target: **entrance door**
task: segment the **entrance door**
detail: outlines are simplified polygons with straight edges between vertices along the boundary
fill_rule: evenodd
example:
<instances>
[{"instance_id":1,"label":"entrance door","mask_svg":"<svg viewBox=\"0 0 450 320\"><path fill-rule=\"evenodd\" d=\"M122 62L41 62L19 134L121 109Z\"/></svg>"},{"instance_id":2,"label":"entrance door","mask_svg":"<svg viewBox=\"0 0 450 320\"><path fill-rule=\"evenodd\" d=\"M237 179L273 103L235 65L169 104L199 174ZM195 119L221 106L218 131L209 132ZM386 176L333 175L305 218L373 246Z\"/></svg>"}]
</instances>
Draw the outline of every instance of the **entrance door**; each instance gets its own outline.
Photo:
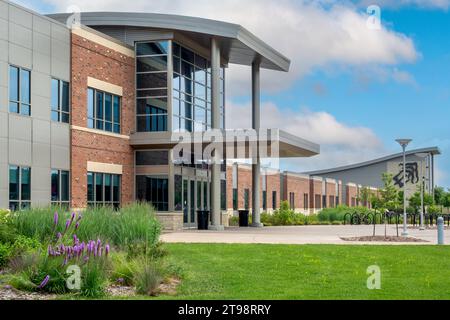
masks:
<instances>
[{"instance_id":1,"label":"entrance door","mask_svg":"<svg viewBox=\"0 0 450 320\"><path fill-rule=\"evenodd\" d=\"M196 183L194 179L185 178L183 181L183 202L184 224L185 228L192 228L196 227L196 213L197 209L196 202Z\"/></svg>"}]
</instances>

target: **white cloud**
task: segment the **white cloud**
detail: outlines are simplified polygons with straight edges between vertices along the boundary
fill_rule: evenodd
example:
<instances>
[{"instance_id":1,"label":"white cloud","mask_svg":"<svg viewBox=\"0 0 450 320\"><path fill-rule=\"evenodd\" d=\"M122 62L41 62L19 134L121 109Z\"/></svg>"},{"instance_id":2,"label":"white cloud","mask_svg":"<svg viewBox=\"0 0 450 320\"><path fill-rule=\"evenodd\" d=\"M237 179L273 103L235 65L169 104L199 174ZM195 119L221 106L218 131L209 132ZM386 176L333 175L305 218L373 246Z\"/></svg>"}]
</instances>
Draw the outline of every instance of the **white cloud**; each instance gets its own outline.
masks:
<instances>
[{"instance_id":1,"label":"white cloud","mask_svg":"<svg viewBox=\"0 0 450 320\"><path fill-rule=\"evenodd\" d=\"M402 7L411 6L428 9L436 9L447 10L450 6L450 0L379 0L375 3L382 8L398 8ZM365 6L373 4L375 2L372 0L361 0L360 4Z\"/></svg>"},{"instance_id":2,"label":"white cloud","mask_svg":"<svg viewBox=\"0 0 450 320\"><path fill-rule=\"evenodd\" d=\"M367 16L352 4L342 3L333 4L328 1L290 0L232 0L222 1L200 0L137 0L130 2L119 0L46 0L56 6L58 10L65 11L68 5L76 4L83 11L130 11L170 13L203 17L237 23L241 24L291 59L292 63L291 72L287 73L268 71L263 72L263 89L270 92L289 88L295 81L317 69L325 69L334 65L340 65L364 69L369 65L377 64L384 65L395 65L405 62L410 63L415 61L418 56L413 41L409 38L384 27L380 30L369 30L366 24ZM232 66L228 75L228 89L230 95L248 94L250 85L250 72L248 67Z\"/></svg>"},{"instance_id":3,"label":"white cloud","mask_svg":"<svg viewBox=\"0 0 450 320\"><path fill-rule=\"evenodd\" d=\"M261 126L265 128L281 128L288 132L321 145L321 154L312 158L282 160L282 168L299 172L356 163L374 158L384 154L385 150L381 141L371 129L365 127L351 126L339 121L332 115L326 112L313 112L305 108L294 110L280 110L274 103L263 103L261 111ZM251 126L251 108L249 104L236 104L228 101L227 108L227 127L234 128L247 128Z\"/></svg>"}]
</instances>

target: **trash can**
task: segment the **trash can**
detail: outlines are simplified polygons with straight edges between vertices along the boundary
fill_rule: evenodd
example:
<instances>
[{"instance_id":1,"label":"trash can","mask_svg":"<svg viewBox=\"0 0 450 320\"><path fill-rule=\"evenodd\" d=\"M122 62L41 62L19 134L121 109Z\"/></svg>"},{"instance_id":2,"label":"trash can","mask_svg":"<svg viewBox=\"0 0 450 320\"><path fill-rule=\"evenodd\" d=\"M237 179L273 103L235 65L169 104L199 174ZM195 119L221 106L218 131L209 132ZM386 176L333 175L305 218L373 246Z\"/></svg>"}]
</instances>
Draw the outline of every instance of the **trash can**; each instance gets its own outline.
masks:
<instances>
[{"instance_id":1,"label":"trash can","mask_svg":"<svg viewBox=\"0 0 450 320\"><path fill-rule=\"evenodd\" d=\"M209 211L203 210L198 210L197 212L198 230L208 230L209 218Z\"/></svg>"},{"instance_id":2,"label":"trash can","mask_svg":"<svg viewBox=\"0 0 450 320\"><path fill-rule=\"evenodd\" d=\"M249 227L249 210L239 210L239 226L242 227Z\"/></svg>"}]
</instances>

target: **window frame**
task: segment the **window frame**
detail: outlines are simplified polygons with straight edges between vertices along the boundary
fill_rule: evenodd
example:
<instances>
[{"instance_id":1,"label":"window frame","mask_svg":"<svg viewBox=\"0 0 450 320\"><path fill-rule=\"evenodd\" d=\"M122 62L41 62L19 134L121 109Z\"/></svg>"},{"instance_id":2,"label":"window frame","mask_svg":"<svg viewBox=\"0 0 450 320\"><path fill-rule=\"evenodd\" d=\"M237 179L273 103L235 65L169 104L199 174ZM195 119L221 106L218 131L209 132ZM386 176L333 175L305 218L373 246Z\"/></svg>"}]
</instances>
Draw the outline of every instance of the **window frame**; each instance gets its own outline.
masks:
<instances>
[{"instance_id":1,"label":"window frame","mask_svg":"<svg viewBox=\"0 0 450 320\"><path fill-rule=\"evenodd\" d=\"M87 176L87 194L86 192L87 203L89 207L98 207L107 206L112 207L116 209L120 208L121 204L122 188L121 186L122 182L122 175L116 174L96 172L87 171ZM110 176L111 197L111 201L105 201L105 191L106 183L105 185L106 176ZM98 175L101 175L102 183L101 182L102 194L102 200L97 200L97 189L96 191L97 184L97 179ZM89 199L89 176L92 175L93 199L91 202ZM118 201L114 201L114 196L115 178L118 178Z\"/></svg>"},{"instance_id":2,"label":"window frame","mask_svg":"<svg viewBox=\"0 0 450 320\"><path fill-rule=\"evenodd\" d=\"M31 167L27 166L13 165L9 165L8 168L8 201L9 207L11 211L20 211L31 207L31 185L32 181L31 176ZM23 169L29 169L29 181L30 195L29 199L23 199L22 190L22 184ZM18 195L17 200L11 198L11 183L10 179L11 175L11 170L14 166L18 171L17 191ZM12 203L17 204L16 209L12 209Z\"/></svg>"},{"instance_id":3,"label":"window frame","mask_svg":"<svg viewBox=\"0 0 450 320\"><path fill-rule=\"evenodd\" d=\"M8 73L8 109L9 113L13 113L19 115L31 117L32 112L31 109L32 104L31 93L31 83L32 83L31 79L32 73L30 69L21 67L13 64L9 64ZM28 72L28 77L29 103L22 102L22 71ZM11 69L14 68L18 70L17 78L18 76L17 83L17 100L11 100ZM22 106L28 106L28 114L22 113ZM11 110L11 104L16 104L17 108L17 112Z\"/></svg>"},{"instance_id":4,"label":"window frame","mask_svg":"<svg viewBox=\"0 0 450 320\"><path fill-rule=\"evenodd\" d=\"M122 131L122 97L118 95L98 89L91 87L87 87L87 104L86 108L87 112L87 127L91 129L97 130L113 134L116 134L120 135ZM106 96L111 96L111 121L106 121ZM102 98L102 114L103 118L98 118L98 94L100 94ZM115 116L114 107L116 98L118 99L119 117L119 122L115 121ZM93 101L91 101L93 104L93 118L89 114L90 92L93 93L92 97ZM111 124L111 130L106 130L106 124ZM98 125L98 122L102 124L101 129ZM118 127L118 131L114 130ZM93 125L90 124L92 120Z\"/></svg>"},{"instance_id":5,"label":"window frame","mask_svg":"<svg viewBox=\"0 0 450 320\"><path fill-rule=\"evenodd\" d=\"M277 191L273 190L272 193L272 208L273 210L277 210L278 205L277 196Z\"/></svg>"},{"instance_id":6,"label":"window frame","mask_svg":"<svg viewBox=\"0 0 450 320\"><path fill-rule=\"evenodd\" d=\"M68 207L70 206L71 194L70 189L71 191L70 184L70 170L51 169L51 192L53 191L53 182L52 178L54 173L57 172L58 178L58 196L57 194L58 199L57 200L53 200L53 195L51 194L51 205L53 206L64 207ZM68 181L67 188L68 199L66 200L61 200L62 196L62 173L67 173Z\"/></svg>"},{"instance_id":7,"label":"window frame","mask_svg":"<svg viewBox=\"0 0 450 320\"><path fill-rule=\"evenodd\" d=\"M70 83L66 81L59 79L55 78L51 78L51 104L50 102L51 108L51 120L54 122L65 123L70 124L71 94L70 95L71 90ZM56 81L58 84L58 100L57 104L56 109L54 109L53 102L53 81ZM68 111L63 111L63 91L64 85L67 85L68 91L68 99L67 104ZM57 113L57 116L58 120L54 120L53 117L53 113ZM62 115L67 115L67 121L62 120Z\"/></svg>"}]
</instances>

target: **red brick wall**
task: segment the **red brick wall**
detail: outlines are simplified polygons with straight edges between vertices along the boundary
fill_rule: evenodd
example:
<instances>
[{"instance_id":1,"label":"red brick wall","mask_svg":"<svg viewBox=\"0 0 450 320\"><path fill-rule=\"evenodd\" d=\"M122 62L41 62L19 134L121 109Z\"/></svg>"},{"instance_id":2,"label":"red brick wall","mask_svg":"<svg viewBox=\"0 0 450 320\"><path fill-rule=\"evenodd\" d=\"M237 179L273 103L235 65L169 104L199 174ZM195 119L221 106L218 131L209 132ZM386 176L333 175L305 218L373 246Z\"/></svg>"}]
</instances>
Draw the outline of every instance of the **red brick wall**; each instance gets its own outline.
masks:
<instances>
[{"instance_id":1,"label":"red brick wall","mask_svg":"<svg viewBox=\"0 0 450 320\"><path fill-rule=\"evenodd\" d=\"M134 130L135 116L135 58L129 57L74 34L72 34L72 44L71 48L72 58L71 74L72 92L72 100L71 120L72 125L87 128L87 78L91 77L119 86L123 88L123 96L121 100L121 135L128 135ZM121 193L122 205L131 202L133 198L134 174L134 160L133 151L127 139L86 132L74 129L71 133L72 144L71 153L71 172L72 208L85 208L87 204L87 161L121 165L123 166Z\"/></svg>"},{"instance_id":2,"label":"red brick wall","mask_svg":"<svg viewBox=\"0 0 450 320\"><path fill-rule=\"evenodd\" d=\"M284 179L285 183L285 190L284 197L286 201L290 201L290 193L294 193L295 207L296 211L304 211L305 204L304 203L304 196L305 192L309 197L310 191L309 184L309 180L302 177L290 174L286 174ZM307 207L309 208L309 204Z\"/></svg>"},{"instance_id":3,"label":"red brick wall","mask_svg":"<svg viewBox=\"0 0 450 320\"><path fill-rule=\"evenodd\" d=\"M281 196L281 187L280 174L278 173L268 173L266 177L267 185L267 208L269 211L272 210L276 210L280 208ZM273 206L273 191L276 191L276 206L274 209Z\"/></svg>"},{"instance_id":4,"label":"red brick wall","mask_svg":"<svg viewBox=\"0 0 450 320\"><path fill-rule=\"evenodd\" d=\"M226 194L227 198L227 208L228 210L232 210L233 208L233 166L231 165L227 165L226 174L227 179L226 186L227 190Z\"/></svg>"},{"instance_id":5,"label":"red brick wall","mask_svg":"<svg viewBox=\"0 0 450 320\"><path fill-rule=\"evenodd\" d=\"M326 189L327 195L326 193L327 208L334 207L336 206L336 195L337 197L336 190L336 183L330 182L326 182ZM334 198L333 199L334 205L333 207L332 204L330 201L330 197Z\"/></svg>"},{"instance_id":6,"label":"red brick wall","mask_svg":"<svg viewBox=\"0 0 450 320\"><path fill-rule=\"evenodd\" d=\"M322 181L314 180L316 179L311 179L310 182L310 208L314 210L321 209L322 207ZM320 202L316 204L316 195L320 195Z\"/></svg>"},{"instance_id":7,"label":"red brick wall","mask_svg":"<svg viewBox=\"0 0 450 320\"><path fill-rule=\"evenodd\" d=\"M352 206L352 198L355 198L355 203L357 206L357 200L356 202L357 194L358 194L357 187L352 185L347 185L346 188L346 205L350 207Z\"/></svg>"}]
</instances>

